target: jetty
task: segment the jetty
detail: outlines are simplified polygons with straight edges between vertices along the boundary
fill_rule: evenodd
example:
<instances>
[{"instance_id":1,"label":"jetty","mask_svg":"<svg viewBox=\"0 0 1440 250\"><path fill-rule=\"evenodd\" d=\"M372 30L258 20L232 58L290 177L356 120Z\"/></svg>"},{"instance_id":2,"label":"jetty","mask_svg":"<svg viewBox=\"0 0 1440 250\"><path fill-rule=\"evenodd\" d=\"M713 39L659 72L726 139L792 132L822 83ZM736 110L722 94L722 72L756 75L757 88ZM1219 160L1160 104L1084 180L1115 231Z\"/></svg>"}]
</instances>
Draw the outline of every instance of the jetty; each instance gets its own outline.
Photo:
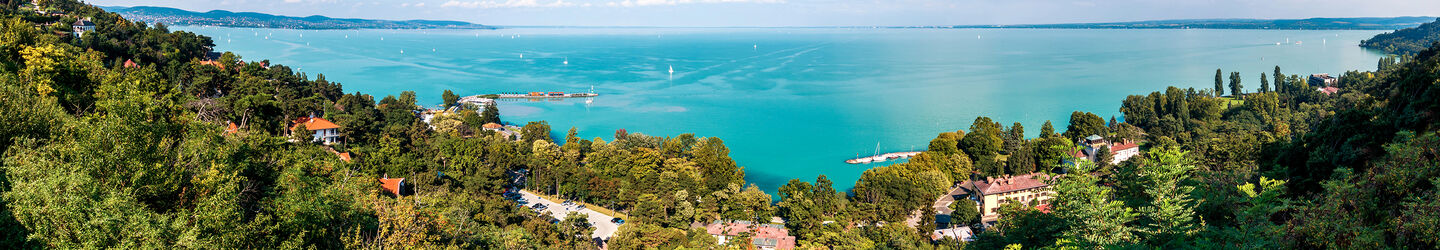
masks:
<instances>
[{"instance_id":1,"label":"jetty","mask_svg":"<svg viewBox=\"0 0 1440 250\"><path fill-rule=\"evenodd\" d=\"M846 163L851 164L863 164L876 163L898 159L907 159L923 152L924 151L908 151L906 152L897 152L887 153L864 157L858 157L853 159L845 160Z\"/></svg>"},{"instance_id":2,"label":"jetty","mask_svg":"<svg viewBox=\"0 0 1440 250\"><path fill-rule=\"evenodd\" d=\"M598 96L598 94L592 93L576 93L554 92L531 92L527 93L512 93L494 94L495 98L500 99L513 99L536 98L572 98L593 97Z\"/></svg>"}]
</instances>

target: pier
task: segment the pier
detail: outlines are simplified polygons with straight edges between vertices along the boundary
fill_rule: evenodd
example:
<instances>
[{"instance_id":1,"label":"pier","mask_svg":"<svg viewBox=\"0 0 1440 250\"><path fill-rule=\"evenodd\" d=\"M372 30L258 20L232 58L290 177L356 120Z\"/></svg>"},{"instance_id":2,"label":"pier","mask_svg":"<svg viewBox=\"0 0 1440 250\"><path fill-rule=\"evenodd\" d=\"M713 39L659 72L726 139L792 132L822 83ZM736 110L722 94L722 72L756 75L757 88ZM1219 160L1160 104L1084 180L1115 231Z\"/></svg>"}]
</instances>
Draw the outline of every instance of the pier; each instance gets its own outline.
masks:
<instances>
[{"instance_id":1,"label":"pier","mask_svg":"<svg viewBox=\"0 0 1440 250\"><path fill-rule=\"evenodd\" d=\"M923 152L924 151L909 151L905 152L896 152L880 154L866 157L862 157L846 160L845 162L849 164L863 164L876 163L898 159L907 159Z\"/></svg>"},{"instance_id":2,"label":"pier","mask_svg":"<svg viewBox=\"0 0 1440 250\"><path fill-rule=\"evenodd\" d=\"M499 99L515 99L538 98L570 98L593 97L598 96L598 94L592 93L576 93L554 92L531 92L527 93L513 93L493 94L494 98Z\"/></svg>"}]
</instances>

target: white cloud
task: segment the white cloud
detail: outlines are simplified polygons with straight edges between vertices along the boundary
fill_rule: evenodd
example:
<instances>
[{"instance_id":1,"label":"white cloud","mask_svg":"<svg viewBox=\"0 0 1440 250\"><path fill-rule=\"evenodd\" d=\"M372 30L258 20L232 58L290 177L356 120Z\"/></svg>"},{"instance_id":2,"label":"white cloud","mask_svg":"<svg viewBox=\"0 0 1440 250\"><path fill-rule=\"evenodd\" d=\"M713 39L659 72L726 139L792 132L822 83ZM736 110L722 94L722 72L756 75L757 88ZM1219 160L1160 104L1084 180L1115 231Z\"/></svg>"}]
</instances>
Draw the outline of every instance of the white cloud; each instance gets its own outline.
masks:
<instances>
[{"instance_id":1,"label":"white cloud","mask_svg":"<svg viewBox=\"0 0 1440 250\"><path fill-rule=\"evenodd\" d=\"M285 3L297 3L301 2L301 0L284 0Z\"/></svg>"}]
</instances>

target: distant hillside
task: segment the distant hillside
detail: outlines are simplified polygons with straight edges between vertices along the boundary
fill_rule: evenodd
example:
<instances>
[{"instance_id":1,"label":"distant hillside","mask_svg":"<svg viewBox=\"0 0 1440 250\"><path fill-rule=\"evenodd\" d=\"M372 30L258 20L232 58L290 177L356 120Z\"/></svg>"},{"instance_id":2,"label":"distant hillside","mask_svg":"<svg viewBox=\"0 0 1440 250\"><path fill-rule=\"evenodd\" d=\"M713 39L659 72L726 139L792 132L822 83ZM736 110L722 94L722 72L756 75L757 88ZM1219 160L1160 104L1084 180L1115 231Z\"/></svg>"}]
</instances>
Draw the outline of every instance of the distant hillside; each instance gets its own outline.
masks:
<instances>
[{"instance_id":1,"label":"distant hillside","mask_svg":"<svg viewBox=\"0 0 1440 250\"><path fill-rule=\"evenodd\" d=\"M101 7L108 11L116 13L128 19L150 23L164 23L168 25L202 25L232 27L276 28L297 29L362 29L366 28L381 29L435 29L439 28L460 29L495 29L495 27L458 21L413 20L401 21L361 19L331 18L323 16L293 17L250 12L233 12L221 10L215 10L203 13L164 7L138 6L136 7Z\"/></svg>"},{"instance_id":2,"label":"distant hillside","mask_svg":"<svg viewBox=\"0 0 1440 250\"><path fill-rule=\"evenodd\" d=\"M1401 29L1396 31L1377 35L1370 39L1361 42L1361 46L1363 47L1381 50L1391 54L1408 55L1412 55L1424 50L1440 40L1440 19L1437 19L1432 22L1421 25L1417 27Z\"/></svg>"},{"instance_id":3,"label":"distant hillside","mask_svg":"<svg viewBox=\"0 0 1440 250\"><path fill-rule=\"evenodd\" d=\"M1298 19L1208 19L1186 20L1165 20L1103 23L1041 24L1009 25L970 25L952 26L952 28L1046 28L1069 29L1219 29L1265 29L1302 30L1393 30L1414 27L1424 23L1432 21L1436 17L1372 17L1368 18L1320 18Z\"/></svg>"}]
</instances>

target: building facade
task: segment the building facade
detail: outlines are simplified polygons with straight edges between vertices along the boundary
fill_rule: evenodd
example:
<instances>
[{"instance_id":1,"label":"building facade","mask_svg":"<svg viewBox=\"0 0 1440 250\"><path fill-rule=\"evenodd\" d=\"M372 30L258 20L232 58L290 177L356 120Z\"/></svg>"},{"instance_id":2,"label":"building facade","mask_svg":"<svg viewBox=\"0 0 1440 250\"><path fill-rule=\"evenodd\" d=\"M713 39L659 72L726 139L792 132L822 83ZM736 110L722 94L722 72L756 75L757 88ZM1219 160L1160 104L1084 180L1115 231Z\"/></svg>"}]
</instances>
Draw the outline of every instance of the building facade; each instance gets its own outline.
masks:
<instances>
[{"instance_id":1,"label":"building facade","mask_svg":"<svg viewBox=\"0 0 1440 250\"><path fill-rule=\"evenodd\" d=\"M998 220L1000 207L1010 203L1020 203L1030 206L1046 204L1054 197L1054 192L1046 181L1055 177L1045 173L1033 173L1023 175L996 177L988 177L983 180L974 180L960 183L957 192L963 193L963 197L968 199L958 199L953 202L973 202L981 215L981 221L988 224Z\"/></svg>"},{"instance_id":2,"label":"building facade","mask_svg":"<svg viewBox=\"0 0 1440 250\"><path fill-rule=\"evenodd\" d=\"M303 124L307 130L313 133L313 137L312 141L319 142L328 145L338 143L341 136L338 130L341 127L323 118L313 117L302 117L294 121L288 130L294 132L299 126Z\"/></svg>"}]
</instances>

